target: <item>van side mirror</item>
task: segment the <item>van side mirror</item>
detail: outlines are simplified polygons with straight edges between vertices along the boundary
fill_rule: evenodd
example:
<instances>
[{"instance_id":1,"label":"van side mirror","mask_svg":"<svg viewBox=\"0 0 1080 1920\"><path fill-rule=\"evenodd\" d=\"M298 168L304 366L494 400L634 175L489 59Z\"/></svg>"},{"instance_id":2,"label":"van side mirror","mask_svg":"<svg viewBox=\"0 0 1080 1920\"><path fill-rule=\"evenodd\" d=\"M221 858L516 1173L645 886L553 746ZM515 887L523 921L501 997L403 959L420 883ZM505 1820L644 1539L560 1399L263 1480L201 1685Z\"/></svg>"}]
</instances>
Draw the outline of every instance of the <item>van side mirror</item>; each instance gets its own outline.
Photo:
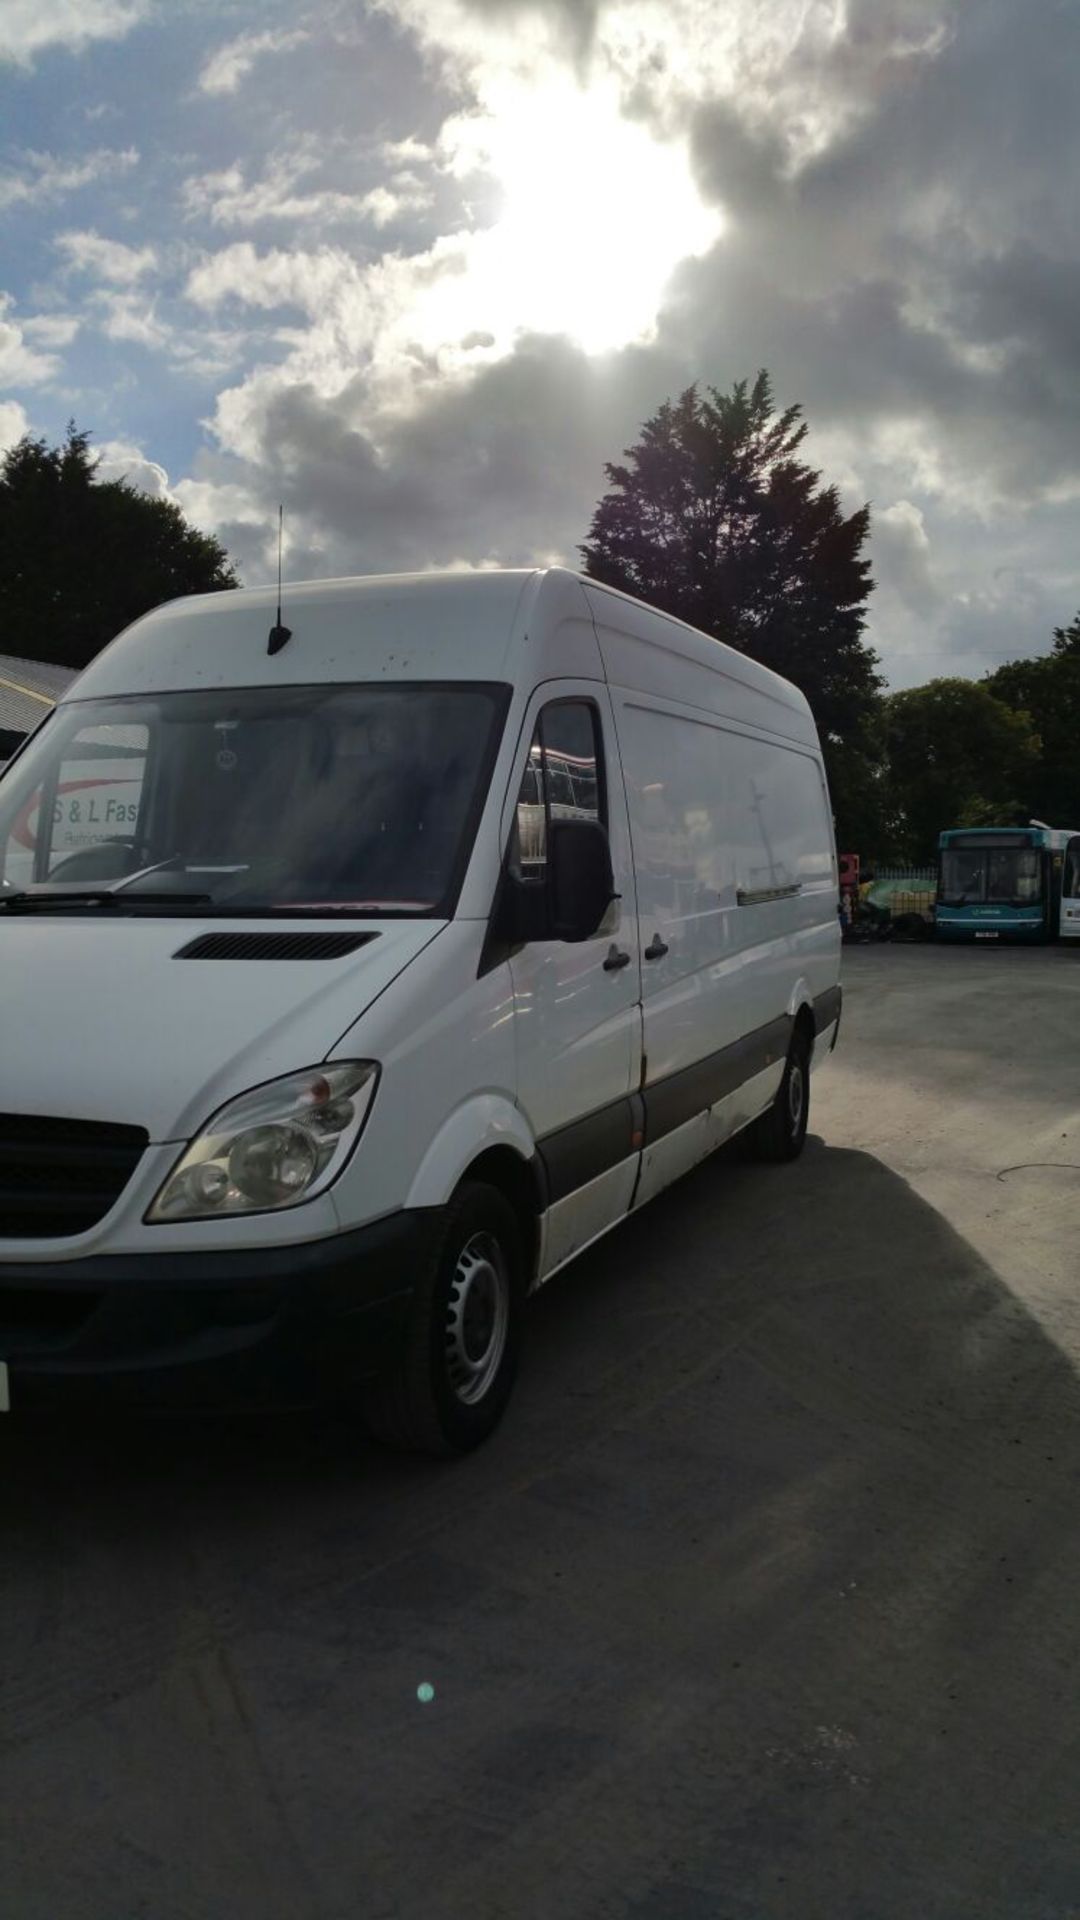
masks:
<instances>
[{"instance_id":1,"label":"van side mirror","mask_svg":"<svg viewBox=\"0 0 1080 1920\"><path fill-rule=\"evenodd\" d=\"M589 819L551 820L548 849L549 937L569 942L580 942L595 936L614 896L614 876L607 832L598 822Z\"/></svg>"}]
</instances>

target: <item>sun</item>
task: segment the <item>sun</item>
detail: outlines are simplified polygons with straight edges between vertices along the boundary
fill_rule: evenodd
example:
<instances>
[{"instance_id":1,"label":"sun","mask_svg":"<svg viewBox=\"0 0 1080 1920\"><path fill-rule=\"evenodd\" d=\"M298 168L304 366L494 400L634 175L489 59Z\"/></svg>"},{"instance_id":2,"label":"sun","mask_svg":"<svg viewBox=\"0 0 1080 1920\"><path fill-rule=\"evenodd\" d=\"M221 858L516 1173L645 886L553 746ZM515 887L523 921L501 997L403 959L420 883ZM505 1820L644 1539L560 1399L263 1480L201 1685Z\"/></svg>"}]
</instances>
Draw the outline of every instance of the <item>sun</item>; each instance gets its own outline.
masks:
<instances>
[{"instance_id":1,"label":"sun","mask_svg":"<svg viewBox=\"0 0 1080 1920\"><path fill-rule=\"evenodd\" d=\"M566 334L590 354L599 354L651 336L667 283L680 260L706 252L722 231L722 213L702 200L693 176L685 143L660 142L643 123L624 117L614 84L578 85L570 75L553 73L535 85L514 76L488 86L483 112L458 116L444 128L443 143L450 169L464 181L482 172L497 183L500 209L492 225L462 234L458 270L441 276L422 292L412 321L424 345L432 349L478 333L490 335L492 352L506 352L522 330Z\"/></svg>"}]
</instances>

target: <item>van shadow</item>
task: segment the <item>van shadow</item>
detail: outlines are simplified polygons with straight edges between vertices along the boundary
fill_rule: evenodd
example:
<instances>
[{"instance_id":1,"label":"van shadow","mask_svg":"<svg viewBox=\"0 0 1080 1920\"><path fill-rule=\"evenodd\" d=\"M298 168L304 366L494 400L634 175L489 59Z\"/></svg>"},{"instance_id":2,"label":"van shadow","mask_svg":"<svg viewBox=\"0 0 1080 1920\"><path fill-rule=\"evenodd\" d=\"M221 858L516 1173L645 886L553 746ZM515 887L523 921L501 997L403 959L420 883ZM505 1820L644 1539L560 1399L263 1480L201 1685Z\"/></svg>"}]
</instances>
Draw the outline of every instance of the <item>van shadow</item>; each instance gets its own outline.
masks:
<instances>
[{"instance_id":1,"label":"van shadow","mask_svg":"<svg viewBox=\"0 0 1080 1920\"><path fill-rule=\"evenodd\" d=\"M989 1266L902 1180L869 1155L811 1143L796 1167L747 1167L732 1150L711 1161L551 1283L532 1304L530 1359L504 1427L486 1449L449 1469L356 1448L334 1421L8 1428L0 1438L3 1649L9 1685L0 1741L20 1761L20 1835L8 1892L20 1920L68 1909L75 1865L47 1842L56 1816L101 1827L98 1851L124 1885L142 1848L176 1892L175 1911L208 1910L226 1883L232 1912L336 1914L362 1872L395 1915L496 1915L512 1877L514 1914L806 1920L956 1920L962 1915L1051 1920L1080 1912L1079 1760L1072 1705L1080 1656L1080 1390L1071 1362ZM269 1804L289 1806L287 1835L270 1821L246 1854L214 1805L257 1828L250 1778L239 1797L236 1761L176 1699L227 1661ZM430 1665L452 1700L429 1744L400 1706ZM289 1876L300 1860L313 1877L302 1909ZM268 1893L264 1866L281 1848L282 1881Z\"/></svg>"}]
</instances>

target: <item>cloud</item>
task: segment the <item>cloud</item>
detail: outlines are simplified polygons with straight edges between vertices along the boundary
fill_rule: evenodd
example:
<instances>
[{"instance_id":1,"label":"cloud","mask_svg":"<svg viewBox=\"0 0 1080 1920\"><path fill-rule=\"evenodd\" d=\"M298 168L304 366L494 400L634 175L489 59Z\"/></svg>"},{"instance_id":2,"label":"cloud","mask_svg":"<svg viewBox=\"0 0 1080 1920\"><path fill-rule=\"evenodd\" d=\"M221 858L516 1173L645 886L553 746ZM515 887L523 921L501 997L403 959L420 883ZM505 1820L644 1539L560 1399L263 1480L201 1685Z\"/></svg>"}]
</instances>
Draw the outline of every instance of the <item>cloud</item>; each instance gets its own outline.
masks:
<instances>
[{"instance_id":1,"label":"cloud","mask_svg":"<svg viewBox=\"0 0 1080 1920\"><path fill-rule=\"evenodd\" d=\"M576 548L603 480L602 462L619 450L629 420L650 411L665 371L652 350L628 349L610 363L602 383L589 356L570 341L525 335L511 354L451 382L432 380L408 411L386 402L369 368L332 393L274 372L220 397L217 424L223 454L210 457L176 495L225 540L247 578L256 578L263 563L265 534L279 499L285 501L293 573L375 571L449 564L540 564L558 556L576 565Z\"/></svg>"},{"instance_id":2,"label":"cloud","mask_svg":"<svg viewBox=\"0 0 1080 1920\"><path fill-rule=\"evenodd\" d=\"M212 94L233 94L259 59L266 55L290 51L311 38L307 29L290 30L279 29L241 35L219 48L205 63L200 73L198 83L201 91Z\"/></svg>"},{"instance_id":3,"label":"cloud","mask_svg":"<svg viewBox=\"0 0 1080 1920\"><path fill-rule=\"evenodd\" d=\"M40 352L28 345L25 339L23 325L11 317L14 304L9 295L0 292L0 385L22 387L40 383L49 379L57 372L59 363L55 355Z\"/></svg>"},{"instance_id":4,"label":"cloud","mask_svg":"<svg viewBox=\"0 0 1080 1920\"><path fill-rule=\"evenodd\" d=\"M140 345L149 349L160 349L169 346L173 338L172 329L158 319L154 301L139 290L125 291L100 290L92 297L94 310L99 317L101 332L114 341Z\"/></svg>"},{"instance_id":5,"label":"cloud","mask_svg":"<svg viewBox=\"0 0 1080 1920\"><path fill-rule=\"evenodd\" d=\"M274 158L261 179L250 180L240 163L219 171L190 177L182 188L182 202L188 218L202 218L219 227L251 226L269 221L321 226L370 220L379 229L404 216L424 211L432 204L432 189L410 168L397 168L387 179L365 192L326 187L302 188L305 178L325 166L325 155L302 148Z\"/></svg>"},{"instance_id":6,"label":"cloud","mask_svg":"<svg viewBox=\"0 0 1080 1920\"><path fill-rule=\"evenodd\" d=\"M99 481L125 481L138 491L152 498L172 499L168 474L160 464L148 458L140 448L132 442L116 439L103 441L97 448L97 477Z\"/></svg>"},{"instance_id":7,"label":"cloud","mask_svg":"<svg viewBox=\"0 0 1080 1920\"><path fill-rule=\"evenodd\" d=\"M66 257L71 270L89 274L100 280L119 285L130 285L157 266L157 254L153 247L133 248L121 242L103 237L92 231L68 231L57 236L55 244Z\"/></svg>"},{"instance_id":8,"label":"cloud","mask_svg":"<svg viewBox=\"0 0 1080 1920\"><path fill-rule=\"evenodd\" d=\"M10 400L0 400L0 458L29 432L29 419L23 407L18 402Z\"/></svg>"},{"instance_id":9,"label":"cloud","mask_svg":"<svg viewBox=\"0 0 1080 1920\"><path fill-rule=\"evenodd\" d=\"M46 347L59 347L69 345L76 337L80 328L80 319L74 315L50 313L28 316L21 322L23 333L32 340Z\"/></svg>"},{"instance_id":10,"label":"cloud","mask_svg":"<svg viewBox=\"0 0 1080 1920\"><path fill-rule=\"evenodd\" d=\"M1080 490L1076 219L1070 182L1080 175L1080 136L1066 99L1080 56L1078 24L1044 0L1024 19L1004 0L964 12L941 0L769 0L667 0L575 7L495 0L392 0L392 10L458 97L416 161L462 193L461 223L428 246L374 259L349 247L239 245L204 259L187 286L208 313L235 303L265 326L262 364L219 395L212 421L242 554L279 494L293 497L294 538L323 567L573 554L602 485L602 459L615 457L663 397L694 377L725 385L767 364L780 402L805 403L814 458L852 506L874 501L872 637L906 677L997 646L1010 619L1016 648L1039 644L1038 621L1065 617L1073 579L1068 515ZM640 135L654 180L665 161L672 169L654 203L628 165L610 163L612 128ZM1012 578L1046 579L1046 600L993 583L1004 550ZM673 216L703 203L718 216L699 238ZM674 270L642 271L653 237ZM217 477L200 473L202 511L212 513ZM530 203L526 161L548 205ZM412 164L399 147L384 164Z\"/></svg>"},{"instance_id":11,"label":"cloud","mask_svg":"<svg viewBox=\"0 0 1080 1920\"><path fill-rule=\"evenodd\" d=\"M901 500L876 512L873 520L871 552L878 589L894 593L908 610L923 619L938 612L945 597L933 574L930 543L923 511L908 500Z\"/></svg>"},{"instance_id":12,"label":"cloud","mask_svg":"<svg viewBox=\"0 0 1080 1920\"><path fill-rule=\"evenodd\" d=\"M362 272L344 250L325 248L317 252L274 249L260 255L252 243L244 240L205 257L189 274L185 287L186 298L208 311L230 301L262 310L292 305L314 315L322 309L327 298L335 295L342 286L359 287Z\"/></svg>"},{"instance_id":13,"label":"cloud","mask_svg":"<svg viewBox=\"0 0 1080 1920\"><path fill-rule=\"evenodd\" d=\"M947 671L973 673L994 668L1006 660L1048 650L1054 625L1071 616L1062 609L1075 607L1075 596L1064 601L1041 577L1024 569L997 568L981 584L964 589L951 598L943 624Z\"/></svg>"},{"instance_id":14,"label":"cloud","mask_svg":"<svg viewBox=\"0 0 1080 1920\"><path fill-rule=\"evenodd\" d=\"M51 203L85 187L129 171L138 164L139 154L134 147L119 151L100 148L76 160L64 160L51 153L28 151L23 155L21 167L6 168L0 175L0 213L17 206L38 206Z\"/></svg>"},{"instance_id":15,"label":"cloud","mask_svg":"<svg viewBox=\"0 0 1080 1920\"><path fill-rule=\"evenodd\" d=\"M175 328L170 345L170 364L174 372L195 380L214 383L235 372L243 362L252 342L251 331L242 327L209 327L203 324L187 332Z\"/></svg>"},{"instance_id":16,"label":"cloud","mask_svg":"<svg viewBox=\"0 0 1080 1920\"><path fill-rule=\"evenodd\" d=\"M359 211L373 221L376 227L382 229L407 216L425 212L433 203L432 189L410 170L403 170L392 175L387 183L380 184L366 193L359 204Z\"/></svg>"},{"instance_id":17,"label":"cloud","mask_svg":"<svg viewBox=\"0 0 1080 1920\"><path fill-rule=\"evenodd\" d=\"M169 157L187 227L175 232L176 202L123 156L16 156L7 203L33 211L85 185L74 173L98 163L141 219L140 185L157 194L153 223L60 235L65 270L90 275L83 320L119 344L157 351L166 411L207 419L207 448L172 491L232 546L246 575L267 570L275 503L285 498L293 565L314 571L576 557L604 472L664 397L696 378L722 387L767 365L780 404L804 403L812 458L852 507L873 502L871 640L905 679L1041 644L1080 599L1074 518L1080 491L1080 218L1078 214L1080 9L1047 0L705 0L377 0L347 37L340 9L202 48L201 98L177 97L176 114L193 116ZM46 363L69 342L70 314L21 316L14 351ZM276 56L277 118L268 127L255 87L235 98L256 64ZM116 424L124 457L140 451Z\"/></svg>"},{"instance_id":18,"label":"cloud","mask_svg":"<svg viewBox=\"0 0 1080 1920\"><path fill-rule=\"evenodd\" d=\"M496 76L534 75L540 67L571 66L579 81L614 83L626 112L646 120L665 139L673 138L696 106L734 102L747 125L779 135L787 166L796 171L876 113L882 94L901 86L912 70L937 57L949 39L951 9L946 0L730 0L721 8L712 0L532 0L386 0L386 4L457 84L466 83L482 98Z\"/></svg>"},{"instance_id":19,"label":"cloud","mask_svg":"<svg viewBox=\"0 0 1080 1920\"><path fill-rule=\"evenodd\" d=\"M0 59L28 66L35 56L54 47L78 53L94 40L122 38L150 13L150 0L5 0L0 15Z\"/></svg>"}]
</instances>

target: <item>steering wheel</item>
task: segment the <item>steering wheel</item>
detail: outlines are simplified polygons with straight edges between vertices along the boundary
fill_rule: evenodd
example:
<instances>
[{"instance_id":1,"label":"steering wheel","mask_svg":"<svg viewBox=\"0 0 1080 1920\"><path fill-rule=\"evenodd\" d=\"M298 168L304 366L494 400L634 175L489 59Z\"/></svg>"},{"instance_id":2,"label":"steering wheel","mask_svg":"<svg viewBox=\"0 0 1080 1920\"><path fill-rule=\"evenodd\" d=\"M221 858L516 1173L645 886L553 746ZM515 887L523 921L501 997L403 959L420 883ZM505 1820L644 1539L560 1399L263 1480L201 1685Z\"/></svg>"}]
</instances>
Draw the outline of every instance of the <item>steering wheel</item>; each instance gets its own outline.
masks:
<instances>
[{"instance_id":1,"label":"steering wheel","mask_svg":"<svg viewBox=\"0 0 1080 1920\"><path fill-rule=\"evenodd\" d=\"M126 864L117 871L114 864L107 858L115 849L134 854L137 843L132 839L115 838L88 848L79 849L60 860L47 876L49 881L64 879L91 880L106 880L121 877L127 869ZM104 863L105 871L100 870Z\"/></svg>"}]
</instances>

